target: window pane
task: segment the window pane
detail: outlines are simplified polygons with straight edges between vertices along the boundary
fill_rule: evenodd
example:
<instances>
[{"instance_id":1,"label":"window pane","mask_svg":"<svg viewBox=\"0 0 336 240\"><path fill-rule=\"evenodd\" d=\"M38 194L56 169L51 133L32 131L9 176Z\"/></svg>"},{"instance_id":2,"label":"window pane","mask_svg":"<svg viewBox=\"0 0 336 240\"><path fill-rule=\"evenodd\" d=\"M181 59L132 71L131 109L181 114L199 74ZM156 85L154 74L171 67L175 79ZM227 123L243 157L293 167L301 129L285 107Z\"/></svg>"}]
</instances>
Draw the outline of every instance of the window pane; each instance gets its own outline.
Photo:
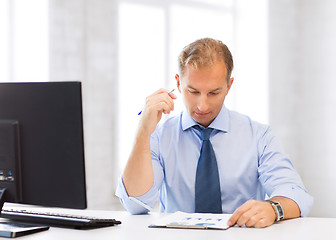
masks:
<instances>
[{"instance_id":1,"label":"window pane","mask_svg":"<svg viewBox=\"0 0 336 240\"><path fill-rule=\"evenodd\" d=\"M119 152L119 156L121 168L125 164L130 153L139 118L138 113L142 109L146 96L164 86L165 73L165 47L164 12L161 8L150 7L135 4L121 3L119 9L119 107Z\"/></svg>"},{"instance_id":2,"label":"window pane","mask_svg":"<svg viewBox=\"0 0 336 240\"><path fill-rule=\"evenodd\" d=\"M228 12L215 11L196 7L173 5L170 14L171 31L169 35L169 41L171 45L171 48L169 52L170 56L171 69L170 70L170 76L174 76L178 72L177 61L178 55L184 46L200 38L209 37L221 40L229 47L232 52L233 48L233 20L232 13ZM177 97L176 104L175 113L177 113L184 108L181 97Z\"/></svg>"},{"instance_id":3,"label":"window pane","mask_svg":"<svg viewBox=\"0 0 336 240\"><path fill-rule=\"evenodd\" d=\"M233 88L235 92L236 97L234 106L236 110L249 116L253 119L264 123L268 123L268 49L268 33L267 0L250 1L246 0L237 1L236 35L235 66L235 80Z\"/></svg>"},{"instance_id":4,"label":"window pane","mask_svg":"<svg viewBox=\"0 0 336 240\"><path fill-rule=\"evenodd\" d=\"M49 39L48 34L48 1L42 0L15 0L13 6L14 15L13 22L13 81L49 81L49 72L48 49L49 45L48 43Z\"/></svg>"},{"instance_id":5,"label":"window pane","mask_svg":"<svg viewBox=\"0 0 336 240\"><path fill-rule=\"evenodd\" d=\"M233 5L233 0L189 0L192 2L197 2L204 3L208 5L213 5L227 7L232 7Z\"/></svg>"},{"instance_id":6,"label":"window pane","mask_svg":"<svg viewBox=\"0 0 336 240\"><path fill-rule=\"evenodd\" d=\"M171 89L176 87L174 76L177 72L177 57L184 46L200 38L209 37L221 40L228 46L234 56L235 66L235 72L233 76L237 77L233 87L225 101L227 107L249 115L256 120L260 120L260 115L267 116L268 112L263 103L267 94L267 85L263 78L253 79L253 84L249 82L244 86L240 85L251 79L251 70L260 70L259 75L266 76L267 71L260 66L266 58L263 51L267 48L265 41L267 30L263 25L265 17L254 17L261 13L267 14L265 0L259 0L257 4L251 3L247 5L249 1L245 0L235 1L235 5L232 0L225 1L215 0L185 0L170 2L166 1L160 2L144 0L131 1L120 3L119 8L119 119L119 149L120 168L123 168L131 150L139 118L137 114L143 107L145 97L159 88L164 87ZM176 89L175 94L179 97L175 102L175 110L173 114L178 113L184 108L181 97ZM258 88L258 98L252 95ZM251 46L251 39L255 45Z\"/></svg>"}]
</instances>

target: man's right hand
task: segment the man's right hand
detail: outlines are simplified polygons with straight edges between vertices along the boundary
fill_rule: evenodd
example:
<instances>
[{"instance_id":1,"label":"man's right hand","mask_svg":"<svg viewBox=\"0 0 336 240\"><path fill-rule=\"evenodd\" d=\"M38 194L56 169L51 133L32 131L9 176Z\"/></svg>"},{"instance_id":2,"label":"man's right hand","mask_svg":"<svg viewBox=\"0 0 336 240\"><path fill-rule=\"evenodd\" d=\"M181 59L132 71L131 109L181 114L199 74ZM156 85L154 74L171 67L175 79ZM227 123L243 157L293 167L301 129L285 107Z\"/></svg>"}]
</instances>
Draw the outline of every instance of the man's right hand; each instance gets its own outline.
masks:
<instances>
[{"instance_id":1,"label":"man's right hand","mask_svg":"<svg viewBox=\"0 0 336 240\"><path fill-rule=\"evenodd\" d=\"M176 95L172 92L168 94L168 91L164 89L160 89L151 95L146 98L146 102L144 108L142 112L142 115L139 127L139 130L148 134L151 135L154 131L156 127L162 116L162 113L167 114L174 110L174 101L172 100L176 99Z\"/></svg>"},{"instance_id":2,"label":"man's right hand","mask_svg":"<svg viewBox=\"0 0 336 240\"><path fill-rule=\"evenodd\" d=\"M134 146L127 163L123 175L123 181L128 195L134 197L140 196L147 192L152 187L154 180L154 176L151 157L150 144L150 138L162 116L162 113L170 113L174 108L174 104L173 100L177 97L172 93L168 94L168 90L161 89L146 98L146 103L142 113L141 119L139 124Z\"/></svg>"}]
</instances>

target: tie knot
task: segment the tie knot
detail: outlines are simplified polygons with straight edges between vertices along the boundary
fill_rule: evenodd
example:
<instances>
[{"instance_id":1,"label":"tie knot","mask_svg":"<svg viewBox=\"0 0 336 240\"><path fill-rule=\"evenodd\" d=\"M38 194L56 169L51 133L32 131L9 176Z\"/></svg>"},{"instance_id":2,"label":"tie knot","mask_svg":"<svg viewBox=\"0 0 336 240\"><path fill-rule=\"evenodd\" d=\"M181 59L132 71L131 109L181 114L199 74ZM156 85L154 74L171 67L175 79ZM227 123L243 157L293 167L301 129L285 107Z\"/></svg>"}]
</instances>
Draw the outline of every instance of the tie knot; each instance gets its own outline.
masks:
<instances>
[{"instance_id":1,"label":"tie knot","mask_svg":"<svg viewBox=\"0 0 336 240\"><path fill-rule=\"evenodd\" d=\"M200 126L196 125L193 127L195 128L199 131L201 132L202 137L202 141L204 141L209 140L211 132L212 132L213 128L203 128L203 130Z\"/></svg>"},{"instance_id":2,"label":"tie knot","mask_svg":"<svg viewBox=\"0 0 336 240\"><path fill-rule=\"evenodd\" d=\"M211 133L213 129L214 128L206 128L202 129L200 126L196 125L193 127L195 128L199 131L200 131L202 139L203 140L209 140Z\"/></svg>"},{"instance_id":3,"label":"tie knot","mask_svg":"<svg viewBox=\"0 0 336 240\"><path fill-rule=\"evenodd\" d=\"M213 128L206 128L201 131L202 135L202 140L209 140L211 132L212 132Z\"/></svg>"}]
</instances>

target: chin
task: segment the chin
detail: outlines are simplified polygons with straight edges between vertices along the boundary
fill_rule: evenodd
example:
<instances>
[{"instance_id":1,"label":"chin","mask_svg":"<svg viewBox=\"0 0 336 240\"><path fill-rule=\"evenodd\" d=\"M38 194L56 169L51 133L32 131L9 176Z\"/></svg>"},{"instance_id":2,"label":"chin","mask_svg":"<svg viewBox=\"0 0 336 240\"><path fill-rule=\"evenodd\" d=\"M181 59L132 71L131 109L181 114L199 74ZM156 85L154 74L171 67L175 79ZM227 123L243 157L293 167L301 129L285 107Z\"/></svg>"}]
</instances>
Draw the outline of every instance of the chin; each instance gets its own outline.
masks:
<instances>
[{"instance_id":1,"label":"chin","mask_svg":"<svg viewBox=\"0 0 336 240\"><path fill-rule=\"evenodd\" d=\"M194 119L196 122L204 127L208 127L210 125L211 121L206 121L208 120L198 118L194 118Z\"/></svg>"},{"instance_id":2,"label":"chin","mask_svg":"<svg viewBox=\"0 0 336 240\"><path fill-rule=\"evenodd\" d=\"M208 118L206 119L199 119L198 123L205 127L207 127L213 122L215 118Z\"/></svg>"}]
</instances>

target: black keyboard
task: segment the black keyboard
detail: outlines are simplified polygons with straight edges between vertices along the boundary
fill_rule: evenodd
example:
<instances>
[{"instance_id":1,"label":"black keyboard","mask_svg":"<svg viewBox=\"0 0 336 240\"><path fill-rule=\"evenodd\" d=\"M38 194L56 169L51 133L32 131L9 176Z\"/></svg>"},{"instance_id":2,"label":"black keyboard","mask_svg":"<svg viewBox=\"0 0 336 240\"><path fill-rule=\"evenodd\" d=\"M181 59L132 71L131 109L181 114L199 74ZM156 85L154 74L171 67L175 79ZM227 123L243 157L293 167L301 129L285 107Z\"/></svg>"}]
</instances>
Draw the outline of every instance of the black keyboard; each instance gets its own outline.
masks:
<instances>
[{"instance_id":1,"label":"black keyboard","mask_svg":"<svg viewBox=\"0 0 336 240\"><path fill-rule=\"evenodd\" d=\"M65 214L61 213L42 212L30 210L25 210L19 209L21 210L11 209L3 209L1 212L1 217L16 221L34 223L36 223L53 226L66 227L80 229L88 229L104 227L117 225L122 223L114 219L104 218L99 218L84 216Z\"/></svg>"}]
</instances>

